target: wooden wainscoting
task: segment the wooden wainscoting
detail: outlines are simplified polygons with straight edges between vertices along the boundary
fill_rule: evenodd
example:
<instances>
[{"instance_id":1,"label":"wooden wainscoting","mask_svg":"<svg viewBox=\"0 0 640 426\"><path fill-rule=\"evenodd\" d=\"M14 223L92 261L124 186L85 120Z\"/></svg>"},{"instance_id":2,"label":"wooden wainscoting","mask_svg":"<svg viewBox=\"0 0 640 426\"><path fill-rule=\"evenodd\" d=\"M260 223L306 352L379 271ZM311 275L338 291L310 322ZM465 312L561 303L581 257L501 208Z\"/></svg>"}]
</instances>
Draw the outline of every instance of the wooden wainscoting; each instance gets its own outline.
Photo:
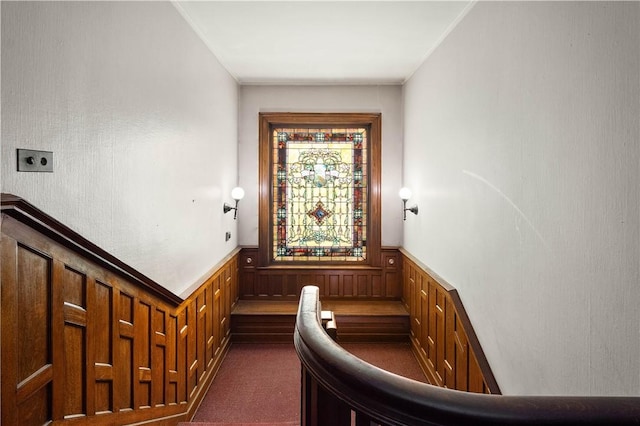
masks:
<instances>
[{"instance_id":1,"label":"wooden wainscoting","mask_svg":"<svg viewBox=\"0 0 640 426\"><path fill-rule=\"evenodd\" d=\"M3 194L2 202L1 279L1 387L2 401L1 416L3 425L41 425L52 421L56 423L109 425L151 422L162 425L172 425L191 418L220 364L230 341L230 313L237 298L238 250L227 257L204 283L186 299L182 300L88 242L72 231L19 198Z\"/></svg>"},{"instance_id":2,"label":"wooden wainscoting","mask_svg":"<svg viewBox=\"0 0 640 426\"><path fill-rule=\"evenodd\" d=\"M499 388L456 290L401 249L403 270L403 301L410 314L410 337L413 349L428 379L432 384L458 390L481 393L500 394Z\"/></svg>"},{"instance_id":3,"label":"wooden wainscoting","mask_svg":"<svg viewBox=\"0 0 640 426\"><path fill-rule=\"evenodd\" d=\"M329 299L322 302L322 309L334 313L338 325L337 338L338 342L372 342L381 343L409 341L409 314L400 301L352 299L347 300ZM296 315L298 311L298 302L286 300L239 300L231 315L232 341L237 342L264 343L291 342L294 334Z\"/></svg>"},{"instance_id":4,"label":"wooden wainscoting","mask_svg":"<svg viewBox=\"0 0 640 426\"><path fill-rule=\"evenodd\" d=\"M400 302L402 297L400 253L397 248L383 248L373 264L381 266L344 266L308 264L291 264L259 266L257 247L243 247L239 257L239 280L240 302L237 309L232 313L232 331L234 342L279 342L292 340L298 303L302 288L307 285L317 286L320 290L320 296L328 310L335 310L338 326L338 337L340 341L365 341L370 342L393 341L407 341L409 332L408 315Z\"/></svg>"},{"instance_id":5,"label":"wooden wainscoting","mask_svg":"<svg viewBox=\"0 0 640 426\"><path fill-rule=\"evenodd\" d=\"M400 300L402 293L400 259L400 254L397 248L382 248L381 253L381 266L354 266L338 267L334 266L284 265L258 266L258 247L243 247L240 256L240 291L239 298L246 300L291 300L297 302L302 288L306 285L313 285L319 287L322 299L375 299Z\"/></svg>"}]
</instances>

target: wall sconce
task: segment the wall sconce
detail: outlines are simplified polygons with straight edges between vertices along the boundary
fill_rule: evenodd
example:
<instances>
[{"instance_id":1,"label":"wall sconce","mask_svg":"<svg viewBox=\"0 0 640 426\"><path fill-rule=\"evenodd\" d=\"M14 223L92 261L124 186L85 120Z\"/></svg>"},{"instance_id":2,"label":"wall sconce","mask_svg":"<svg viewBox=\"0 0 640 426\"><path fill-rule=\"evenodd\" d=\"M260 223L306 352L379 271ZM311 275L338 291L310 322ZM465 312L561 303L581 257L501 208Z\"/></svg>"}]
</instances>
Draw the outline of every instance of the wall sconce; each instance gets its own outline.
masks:
<instances>
[{"instance_id":1,"label":"wall sconce","mask_svg":"<svg viewBox=\"0 0 640 426\"><path fill-rule=\"evenodd\" d=\"M399 190L399 195L403 202L403 220L406 220L406 212L407 210L411 212L416 215L418 214L418 207L419 206L415 205L409 208L406 207L407 200L411 197L412 193L410 189L404 187Z\"/></svg>"},{"instance_id":2,"label":"wall sconce","mask_svg":"<svg viewBox=\"0 0 640 426\"><path fill-rule=\"evenodd\" d=\"M233 207L228 204L225 202L223 207L223 211L225 214L232 210L234 210L234 221L237 217L237 209L239 200L241 200L244 196L245 195L244 190L240 187L234 187L231 192L231 196L235 201L235 206Z\"/></svg>"}]
</instances>

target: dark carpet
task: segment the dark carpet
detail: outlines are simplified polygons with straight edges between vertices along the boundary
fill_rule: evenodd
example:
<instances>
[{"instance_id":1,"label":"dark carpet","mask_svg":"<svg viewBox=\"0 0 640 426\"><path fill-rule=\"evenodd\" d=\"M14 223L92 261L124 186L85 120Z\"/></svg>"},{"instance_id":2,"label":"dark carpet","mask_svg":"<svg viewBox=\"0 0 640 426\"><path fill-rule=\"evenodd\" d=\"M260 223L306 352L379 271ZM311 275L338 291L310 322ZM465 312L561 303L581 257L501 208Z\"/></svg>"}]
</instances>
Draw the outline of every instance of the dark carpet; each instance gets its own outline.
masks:
<instances>
[{"instance_id":1,"label":"dark carpet","mask_svg":"<svg viewBox=\"0 0 640 426\"><path fill-rule=\"evenodd\" d=\"M404 377L427 383L427 380L414 355L409 344L389 343L341 343L341 346L350 353L371 364Z\"/></svg>"},{"instance_id":2,"label":"dark carpet","mask_svg":"<svg viewBox=\"0 0 640 426\"><path fill-rule=\"evenodd\" d=\"M192 421L197 422L234 422L238 423L293 422L298 421L300 401L300 363L292 343L290 344L233 344L221 366L219 371L196 413Z\"/></svg>"},{"instance_id":3,"label":"dark carpet","mask_svg":"<svg viewBox=\"0 0 640 426\"><path fill-rule=\"evenodd\" d=\"M216 423L240 426L247 424L280 425L298 425L300 412L300 363L292 343L290 344L233 344L211 386L191 422L204 422L198 426L212 425ZM348 351L372 364L400 375L425 382L427 382L408 344L375 344L350 343L341 345Z\"/></svg>"}]
</instances>

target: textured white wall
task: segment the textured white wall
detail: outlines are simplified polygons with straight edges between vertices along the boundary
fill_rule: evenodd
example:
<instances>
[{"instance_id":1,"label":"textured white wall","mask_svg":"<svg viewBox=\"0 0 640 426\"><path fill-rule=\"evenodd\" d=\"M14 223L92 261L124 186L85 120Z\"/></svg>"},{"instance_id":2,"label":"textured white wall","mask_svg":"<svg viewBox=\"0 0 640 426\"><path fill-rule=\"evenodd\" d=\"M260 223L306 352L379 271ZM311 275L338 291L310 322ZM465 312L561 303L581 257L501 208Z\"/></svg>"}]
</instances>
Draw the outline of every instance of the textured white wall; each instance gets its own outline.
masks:
<instances>
[{"instance_id":1,"label":"textured white wall","mask_svg":"<svg viewBox=\"0 0 640 426\"><path fill-rule=\"evenodd\" d=\"M241 185L246 189L246 195L239 213L239 219L241 226L239 240L240 245L258 245L258 113L265 112L377 112L382 113L382 230L381 241L383 246L399 246L401 242L402 222L401 202L397 195L401 185L402 167L402 86L385 85L380 86L254 86L241 86L239 106L239 172Z\"/></svg>"},{"instance_id":2,"label":"textured white wall","mask_svg":"<svg viewBox=\"0 0 640 426\"><path fill-rule=\"evenodd\" d=\"M404 179L414 191L421 215L408 217L404 228L404 247L458 289L501 388L507 394L640 395L640 282L640 190L640 3L596 2L479 2L404 87Z\"/></svg>"},{"instance_id":3,"label":"textured white wall","mask_svg":"<svg viewBox=\"0 0 640 426\"><path fill-rule=\"evenodd\" d=\"M180 294L195 283L236 246L236 222L222 211L223 201L230 200L229 191L237 182L237 85L169 2L2 2L2 191L19 195L175 293ZM54 151L54 174L16 173L16 147ZM224 231L232 231L233 238L225 244Z\"/></svg>"}]
</instances>

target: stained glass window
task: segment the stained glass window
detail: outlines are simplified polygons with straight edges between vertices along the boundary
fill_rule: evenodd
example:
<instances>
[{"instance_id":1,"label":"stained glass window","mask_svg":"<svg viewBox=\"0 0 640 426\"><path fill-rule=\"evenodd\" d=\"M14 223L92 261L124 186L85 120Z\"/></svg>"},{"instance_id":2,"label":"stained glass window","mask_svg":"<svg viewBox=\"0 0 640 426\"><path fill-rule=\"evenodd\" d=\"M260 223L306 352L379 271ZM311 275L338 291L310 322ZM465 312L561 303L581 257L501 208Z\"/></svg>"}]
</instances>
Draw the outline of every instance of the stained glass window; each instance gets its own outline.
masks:
<instances>
[{"instance_id":1,"label":"stained glass window","mask_svg":"<svg viewBox=\"0 0 640 426\"><path fill-rule=\"evenodd\" d=\"M368 129L364 127L350 128L299 128L275 127L271 129L273 199L272 212L273 218L272 259L278 261L365 261L367 254L366 248L367 200L367 151Z\"/></svg>"}]
</instances>

